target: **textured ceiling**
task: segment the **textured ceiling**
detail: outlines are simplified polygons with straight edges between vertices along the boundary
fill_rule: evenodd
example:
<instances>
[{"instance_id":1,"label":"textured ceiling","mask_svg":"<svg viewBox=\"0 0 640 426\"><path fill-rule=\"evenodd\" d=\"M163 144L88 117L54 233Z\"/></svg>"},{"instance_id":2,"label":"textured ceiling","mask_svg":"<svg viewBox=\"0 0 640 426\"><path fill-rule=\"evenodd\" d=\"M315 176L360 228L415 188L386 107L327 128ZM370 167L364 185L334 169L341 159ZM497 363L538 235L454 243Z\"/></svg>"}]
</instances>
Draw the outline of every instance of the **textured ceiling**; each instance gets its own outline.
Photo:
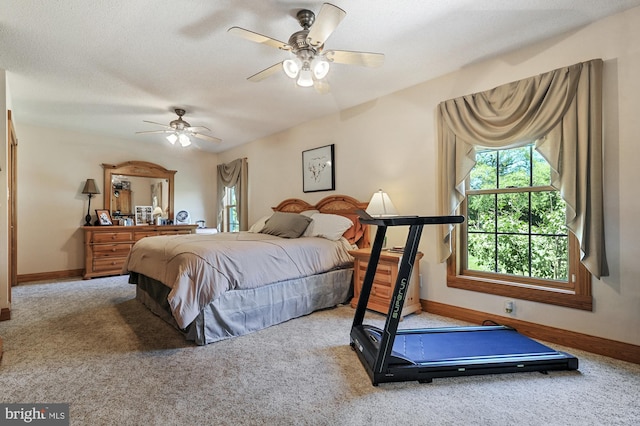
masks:
<instances>
[{"instance_id":1,"label":"textured ceiling","mask_svg":"<svg viewBox=\"0 0 640 426\"><path fill-rule=\"evenodd\" d=\"M303 7L318 12L324 2L301 0L132 0L1 0L0 5L0 68L7 70L14 114L18 122L96 133L143 142L166 143L160 135L135 135L136 131L158 129L142 120L166 123L176 118L173 108L186 108L185 119L193 125L209 126L212 135L224 140L221 144L198 142L196 148L218 152L396 91L474 63L577 28L608 15L639 5L640 0L338 0L332 2L348 13L326 43L327 48L385 53L387 59L380 69L334 64L329 75L330 93L322 95L311 89L299 89L281 72L257 84L245 78L286 58L286 52L229 35L227 29L236 25L283 41L300 28L294 14Z\"/></svg>"}]
</instances>

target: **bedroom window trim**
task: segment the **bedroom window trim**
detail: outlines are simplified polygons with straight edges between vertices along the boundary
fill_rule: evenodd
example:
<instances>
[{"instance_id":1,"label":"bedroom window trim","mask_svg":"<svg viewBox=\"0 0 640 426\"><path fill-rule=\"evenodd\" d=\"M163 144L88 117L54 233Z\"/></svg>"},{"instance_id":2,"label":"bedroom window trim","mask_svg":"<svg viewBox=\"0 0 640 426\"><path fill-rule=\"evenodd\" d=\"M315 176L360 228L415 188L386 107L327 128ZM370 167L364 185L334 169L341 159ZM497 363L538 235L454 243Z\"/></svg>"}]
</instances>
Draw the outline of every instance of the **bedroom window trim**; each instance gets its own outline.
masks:
<instances>
[{"instance_id":1,"label":"bedroom window trim","mask_svg":"<svg viewBox=\"0 0 640 426\"><path fill-rule=\"evenodd\" d=\"M554 281L522 276L511 275L489 272L470 270L463 268L462 251L466 246L465 233L466 223L452 234L455 242L452 255L447 260L447 287L491 294L506 297L543 303L583 310L592 311L593 307L592 292L592 275L580 261L580 248L576 237L569 231L568 236L569 243L568 268L568 281ZM466 210L464 202L463 209L463 215Z\"/></svg>"}]
</instances>

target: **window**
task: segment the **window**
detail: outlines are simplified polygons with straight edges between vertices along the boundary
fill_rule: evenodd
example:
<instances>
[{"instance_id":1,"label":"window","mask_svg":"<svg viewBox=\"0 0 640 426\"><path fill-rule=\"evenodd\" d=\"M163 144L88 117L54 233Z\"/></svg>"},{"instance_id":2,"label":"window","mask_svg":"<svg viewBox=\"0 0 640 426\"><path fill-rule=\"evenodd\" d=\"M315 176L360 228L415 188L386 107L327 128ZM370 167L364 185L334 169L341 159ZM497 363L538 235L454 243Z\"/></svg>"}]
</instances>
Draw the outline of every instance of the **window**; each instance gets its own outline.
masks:
<instances>
[{"instance_id":1,"label":"window","mask_svg":"<svg viewBox=\"0 0 640 426\"><path fill-rule=\"evenodd\" d=\"M224 206L223 213L223 232L239 232L239 221L237 212L236 193L235 186L233 187L225 187L225 192L223 202Z\"/></svg>"},{"instance_id":2,"label":"window","mask_svg":"<svg viewBox=\"0 0 640 426\"><path fill-rule=\"evenodd\" d=\"M557 190L550 185L551 174L550 167L543 157L534 150L534 144L518 148L479 150L476 155L476 163L466 182L466 199L461 205L462 213L467 219L458 231L456 256L452 256L449 261L448 286L582 309L591 310L590 275L579 261L579 250L576 239L565 228L566 206Z\"/></svg>"}]
</instances>

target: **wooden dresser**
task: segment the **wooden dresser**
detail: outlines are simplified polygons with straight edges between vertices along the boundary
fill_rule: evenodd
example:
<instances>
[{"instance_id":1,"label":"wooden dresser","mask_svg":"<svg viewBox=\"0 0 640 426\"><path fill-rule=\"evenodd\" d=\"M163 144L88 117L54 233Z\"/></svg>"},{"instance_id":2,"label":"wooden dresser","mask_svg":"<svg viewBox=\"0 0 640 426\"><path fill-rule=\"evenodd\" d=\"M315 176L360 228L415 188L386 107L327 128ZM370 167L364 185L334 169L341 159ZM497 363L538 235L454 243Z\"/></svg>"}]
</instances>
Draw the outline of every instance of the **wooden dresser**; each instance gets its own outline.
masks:
<instances>
[{"instance_id":1,"label":"wooden dresser","mask_svg":"<svg viewBox=\"0 0 640 426\"><path fill-rule=\"evenodd\" d=\"M383 250L380 255L372 288L367 306L368 309L385 314L388 312L397 278L399 266L402 254ZM424 254L417 252L415 261L401 316L402 318L409 313L421 313L419 274L419 261ZM351 302L352 307L356 309L367 268L371 252L370 248L349 251L354 258L354 296Z\"/></svg>"},{"instance_id":2,"label":"wooden dresser","mask_svg":"<svg viewBox=\"0 0 640 426\"><path fill-rule=\"evenodd\" d=\"M149 236L187 234L193 233L198 225L167 225L157 226L148 225L144 226L84 226L85 266L84 279L121 274L124 263L131 248L136 241Z\"/></svg>"}]
</instances>

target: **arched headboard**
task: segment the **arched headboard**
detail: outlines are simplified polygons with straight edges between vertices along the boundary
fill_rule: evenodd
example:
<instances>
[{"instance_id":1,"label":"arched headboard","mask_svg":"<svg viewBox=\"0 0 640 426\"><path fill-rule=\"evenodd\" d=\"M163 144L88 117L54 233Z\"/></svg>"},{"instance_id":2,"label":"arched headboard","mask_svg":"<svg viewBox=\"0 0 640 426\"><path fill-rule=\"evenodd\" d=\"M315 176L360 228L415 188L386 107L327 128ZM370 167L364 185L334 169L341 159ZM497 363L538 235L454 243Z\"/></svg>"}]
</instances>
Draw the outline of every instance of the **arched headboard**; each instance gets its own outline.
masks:
<instances>
[{"instance_id":1,"label":"arched headboard","mask_svg":"<svg viewBox=\"0 0 640 426\"><path fill-rule=\"evenodd\" d=\"M286 199L272 209L279 212L299 213L310 210L317 210L321 213L342 215L353 221L353 226L344 233L344 237L352 244L356 244L360 248L365 248L370 246L368 225L361 224L356 210L361 209L363 210L367 208L368 203L359 201L352 197L344 195L332 195L324 198L314 205L310 204L303 200L295 198Z\"/></svg>"}]
</instances>

